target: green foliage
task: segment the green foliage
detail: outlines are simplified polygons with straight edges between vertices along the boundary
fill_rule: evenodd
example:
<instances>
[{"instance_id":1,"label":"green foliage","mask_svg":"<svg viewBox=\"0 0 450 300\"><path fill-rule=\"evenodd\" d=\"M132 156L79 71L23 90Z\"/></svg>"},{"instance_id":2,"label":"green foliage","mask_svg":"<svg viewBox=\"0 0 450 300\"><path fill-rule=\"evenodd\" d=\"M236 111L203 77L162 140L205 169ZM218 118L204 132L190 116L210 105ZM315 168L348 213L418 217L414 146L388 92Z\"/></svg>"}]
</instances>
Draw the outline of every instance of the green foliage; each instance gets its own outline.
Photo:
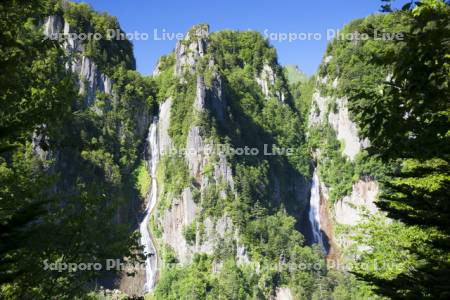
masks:
<instances>
[{"instance_id":1,"label":"green foliage","mask_svg":"<svg viewBox=\"0 0 450 300\"><path fill-rule=\"evenodd\" d=\"M68 3L64 6L58 1L29 1L25 4L7 0L0 5L2 36L1 58L2 62L0 115L0 224L2 235L0 250L0 280L2 296L7 299L71 299L85 296L87 284L102 275L96 271L63 272L43 270L44 262L78 263L95 262L104 263L106 258L121 258L128 255L132 260L137 259L137 235L131 234L129 224L117 224L115 217L119 209L135 196L131 173L135 166L146 124L138 124L142 117L151 113L155 91L153 82L128 69L134 64L129 42L116 44L111 41L94 48L107 54L91 53L90 45L85 45L85 55L89 55L114 81L114 102L110 95L98 93L93 107L85 108L83 95L76 95L76 78L65 66L68 60L60 42L45 39L39 26L47 15L63 14L66 7L69 21L77 23L70 28L82 30L81 26L89 26L89 30L100 31L115 24L111 18L90 12L85 6ZM28 142L33 135L33 145Z\"/></svg>"},{"instance_id":2,"label":"green foliage","mask_svg":"<svg viewBox=\"0 0 450 300\"><path fill-rule=\"evenodd\" d=\"M224 198L221 195L223 191L229 191L226 185L220 184L211 184L201 192L201 199L202 213L205 217L208 216L219 217L224 214L224 209L230 205L230 201L232 201L232 196L229 192Z\"/></svg>"},{"instance_id":3,"label":"green foliage","mask_svg":"<svg viewBox=\"0 0 450 300\"><path fill-rule=\"evenodd\" d=\"M257 148L262 153L264 148L264 144L276 146L280 148L292 148L294 154L287 157L292 167L302 175L309 176L308 154L305 146L301 120L298 114L289 103L283 103L274 98L268 100L262 95L261 90L254 78L257 74L252 66L245 64L239 68L239 64L232 67L225 64L223 72L227 79L226 95L230 103L232 122L228 123L226 128L234 146L239 147L249 146ZM240 34L244 35L242 38L245 42L249 37L244 33L224 33L223 36L218 36L216 42L213 38L212 44L219 42L227 44L232 43L233 39L238 39L238 44L234 47L239 47ZM270 65L270 58L264 58L265 63L273 68L278 77L280 88L275 89L279 92L284 92L283 88L287 86L282 73L278 65ZM222 55L226 55L227 48L221 49ZM231 41L226 41L227 35L231 35ZM290 93L285 92L288 98ZM253 35L249 35L257 40ZM238 56L238 60L243 59ZM272 60L273 64L277 60Z\"/></svg>"},{"instance_id":4,"label":"green foliage","mask_svg":"<svg viewBox=\"0 0 450 300\"><path fill-rule=\"evenodd\" d=\"M257 73L259 73L265 63L276 68L276 71L281 72L281 68L277 64L276 52L260 34L254 31L250 31L240 32L228 30L210 34L211 46L210 44L211 53L213 53L216 63L224 70L230 70L236 67L242 68L246 65L248 65Z\"/></svg>"},{"instance_id":5,"label":"green foliage","mask_svg":"<svg viewBox=\"0 0 450 300\"><path fill-rule=\"evenodd\" d=\"M449 91L450 58L448 57L449 45L443 41L450 35L449 21L449 8L437 10L423 7L423 14L412 16L405 12L397 13L394 17L405 20L410 26L403 30L405 38L403 42L394 42L388 47L389 51L379 53L378 60L368 60L368 64L373 68L389 67L393 75L389 80L377 80L378 86L369 85L363 90L354 85L349 89L350 95L356 100L351 102L350 109L354 112L360 124L363 135L373 137L372 152L382 154L385 158L394 157L417 158L425 159L440 156L444 153L449 153L448 120L449 109L448 100L450 96ZM409 53L420 53L419 57L412 57ZM423 144L436 146L423 148Z\"/></svg>"},{"instance_id":6,"label":"green foliage","mask_svg":"<svg viewBox=\"0 0 450 300\"><path fill-rule=\"evenodd\" d=\"M309 79L307 75L296 66L294 65L286 65L284 68L285 76L287 80L290 85L294 85L298 83L304 83L308 81Z\"/></svg>"},{"instance_id":7,"label":"green foliage","mask_svg":"<svg viewBox=\"0 0 450 300\"><path fill-rule=\"evenodd\" d=\"M302 235L294 229L295 219L286 215L285 213L279 212L273 215L262 216L257 217L249 222L244 233L244 240L245 244L252 245L251 252L252 256L256 261L267 260L276 262L279 258L282 254L286 260L290 260L290 251L295 248L295 245L302 245L304 241Z\"/></svg>"},{"instance_id":8,"label":"green foliage","mask_svg":"<svg viewBox=\"0 0 450 300\"><path fill-rule=\"evenodd\" d=\"M158 90L158 94L157 99L160 101L164 101L175 93L176 82L174 76L175 54L171 52L171 54L161 57L159 63L158 68L161 73L154 78L157 84Z\"/></svg>"},{"instance_id":9,"label":"green foliage","mask_svg":"<svg viewBox=\"0 0 450 300\"><path fill-rule=\"evenodd\" d=\"M172 203L172 198L180 196L184 188L191 186L191 180L186 162L183 158L177 155L163 155L158 165L157 174L157 180L160 191L158 205L158 209L164 210L170 207Z\"/></svg>"},{"instance_id":10,"label":"green foliage","mask_svg":"<svg viewBox=\"0 0 450 300\"><path fill-rule=\"evenodd\" d=\"M247 224L250 216L267 213L262 206L261 208L261 202L265 201L269 196L269 191L265 188L268 184L268 165L266 161L260 166L247 166L239 164L236 167L236 183L238 195L237 199L232 204L231 214L233 218L233 220L238 226L243 227Z\"/></svg>"},{"instance_id":11,"label":"green foliage","mask_svg":"<svg viewBox=\"0 0 450 300\"><path fill-rule=\"evenodd\" d=\"M310 130L309 143L312 149L320 152L320 164L318 168L321 179L329 189L329 201L333 203L340 200L351 192L353 184L361 177L356 172L356 168L355 163L351 161L342 154L342 148L341 143L336 139L336 134L332 128L328 126L324 126L320 128L314 128Z\"/></svg>"},{"instance_id":12,"label":"green foliage","mask_svg":"<svg viewBox=\"0 0 450 300\"><path fill-rule=\"evenodd\" d=\"M188 132L194 120L194 113L193 106L196 94L196 81L194 76L186 74L186 82L184 83L177 82L175 85L173 99L173 103L170 114L170 121L169 134L173 142L178 149L182 149L185 147L187 140Z\"/></svg>"},{"instance_id":13,"label":"green foliage","mask_svg":"<svg viewBox=\"0 0 450 300\"><path fill-rule=\"evenodd\" d=\"M331 60L327 63L320 66L319 73L321 77L327 76L332 81L335 77L339 80L337 88L332 89L321 86L324 92L331 92L340 97L350 97L355 95L352 90L356 87L366 91L372 91L376 94L379 94L380 87L386 80L387 75L391 72L390 67L385 65L376 65L368 63L372 59L376 60L385 55L390 55L396 46L393 43L377 39L370 38L353 41L346 39L337 39L332 42L327 49L326 56L331 56ZM392 33L402 32L407 26L401 16L376 14L366 18L353 21L342 29L341 35L346 35L357 32L361 34L366 34L370 37L375 37L375 32Z\"/></svg>"},{"instance_id":14,"label":"green foliage","mask_svg":"<svg viewBox=\"0 0 450 300\"><path fill-rule=\"evenodd\" d=\"M35 222L33 226L26 226L22 229L14 229L8 234L2 235L2 258L2 266L7 266L7 272L2 273L2 294L8 299L46 299L51 294L63 299L69 299L76 295L84 295L85 289L73 290L73 286L82 285L100 275L97 271L60 272L48 270L43 271L46 262L75 263L104 263L105 259L121 255L130 255L134 248L132 243L135 237L128 236L126 227L113 224L111 216L114 210L106 205L109 200L86 189L81 195L69 195L65 193L48 193L48 189L55 186L58 178L50 178L38 169L42 163L33 153L29 144L26 152L16 151L12 162L7 166L4 160L1 166L1 176L2 188L0 192L2 199L2 220L2 227L6 229L16 226L22 227L30 222L29 217L39 216L39 222ZM17 215L4 214L3 212L17 211ZM117 240L117 236L125 239L121 241ZM45 203L45 210L40 206ZM68 236L68 232L75 233Z\"/></svg>"},{"instance_id":15,"label":"green foliage","mask_svg":"<svg viewBox=\"0 0 450 300\"><path fill-rule=\"evenodd\" d=\"M351 100L358 98L362 103L361 94L354 91L372 91L375 98L379 94L380 88L386 80L387 75L392 70L391 66L370 64L371 59L376 60L381 56L390 54L395 47L392 43L378 39L351 41L344 39L337 39L329 45L326 55L331 57L330 61L320 66L319 75L323 77L327 76L329 83L336 77L338 84L336 89L329 84L319 83L318 88L322 96L327 95L331 97L327 104L328 105L326 115L330 112L336 112L337 106L336 98L341 97L349 97L350 117L361 129L360 116L362 111L373 111L373 100L368 101L366 107L355 106L355 101ZM321 124L310 131L309 143L312 148L319 150L322 164L319 168L319 174L326 185L330 190L330 198L332 202L339 200L350 193L354 182L360 179L374 178L378 180L384 179L391 165L381 162L379 156L365 151L359 154L353 162L342 155L342 146L336 138L336 133L327 125ZM389 14L387 15L374 15L366 18L353 21L342 30L343 35L356 32L366 33L373 38L375 31L395 33L408 27L403 18Z\"/></svg>"},{"instance_id":16,"label":"green foliage","mask_svg":"<svg viewBox=\"0 0 450 300\"><path fill-rule=\"evenodd\" d=\"M192 246L193 245L195 244L196 238L196 231L197 223L195 222L193 222L187 226L184 227L182 232L185 239L188 244Z\"/></svg>"},{"instance_id":17,"label":"green foliage","mask_svg":"<svg viewBox=\"0 0 450 300\"><path fill-rule=\"evenodd\" d=\"M364 274L373 274L380 278L388 279L392 279L403 273L408 273L415 268L419 267L422 263L418 257L407 249L413 247L422 247L423 243L428 239L428 234L414 226L406 226L402 223L395 221L390 221L380 213L372 216L367 216L367 222L355 226L350 229L350 237L355 243L348 248L349 255L355 257L356 262L353 271Z\"/></svg>"},{"instance_id":18,"label":"green foliage","mask_svg":"<svg viewBox=\"0 0 450 300\"><path fill-rule=\"evenodd\" d=\"M257 294L258 288L254 286L255 282L251 275L251 271L237 266L235 260L226 260L223 265L215 281L215 285L211 293L225 299L248 299L251 295L256 296Z\"/></svg>"},{"instance_id":19,"label":"green foliage","mask_svg":"<svg viewBox=\"0 0 450 300\"><path fill-rule=\"evenodd\" d=\"M101 170L102 174L100 176L104 177L107 181L113 183L111 184L117 185L120 183L121 179L120 171L118 166L114 164L112 155L102 150L96 150L92 151L81 151L81 157L85 160L92 164L97 170L93 171Z\"/></svg>"},{"instance_id":20,"label":"green foliage","mask_svg":"<svg viewBox=\"0 0 450 300\"><path fill-rule=\"evenodd\" d=\"M300 113L309 110L308 95L312 95L312 81L298 85L297 89L309 88L304 95L300 94L293 104L282 69L277 65L275 54L259 34L248 32L243 33L227 31L212 34L206 54L213 57L218 66L213 71L200 62L195 74L186 74L182 81L174 82L172 54L160 62L160 74L154 79L164 87L159 91L162 98L173 97L169 134L177 147L185 146L189 128L194 124L200 126L202 137L210 141L226 143L233 147L247 146L259 148L263 152L264 144L293 148L293 155L288 157L252 156L231 156L228 160L232 164L236 194L232 193L227 184L215 181L212 175L214 161L204 168L204 175L212 181L200 191L192 187L185 162L179 157L163 156L157 175L161 194L158 209L162 210L170 208L172 199L178 197L184 188L191 186L201 210L195 222L183 228L183 234L187 242L192 245L198 233L202 237L205 217L210 217L214 220L222 216L229 216L240 233L240 239L246 248L252 262L261 266L257 272L255 265L237 266L235 260L237 246L232 238L224 237L220 249L215 249L213 258L196 254L192 263L185 266L174 264L164 267L154 295L158 299L176 299L180 297L202 299L214 297L240 299L270 297L280 285L289 286L298 297L311 298L320 285L326 285L329 296L340 285L329 279L321 251L304 246L304 240L298 229L298 219L290 215L303 210L292 186L310 176L309 156L304 134L304 125ZM204 75L207 88L213 72L218 72L224 85L224 93L228 106L226 110L226 122L217 122L211 114L194 115L193 106L197 75ZM268 100L255 80L265 63L276 72L277 80ZM279 203L273 201L276 182L281 195ZM221 266L219 273L211 273L213 262ZM280 101L277 92L284 92L287 99L284 103ZM304 271L297 268L299 264L309 265ZM318 265L318 269L313 268L314 263ZM340 295L345 294L341 287Z\"/></svg>"},{"instance_id":21,"label":"green foliage","mask_svg":"<svg viewBox=\"0 0 450 300\"><path fill-rule=\"evenodd\" d=\"M150 231L152 236L158 239L160 239L162 236L162 232L155 219L155 215L151 215L149 222L149 231Z\"/></svg>"},{"instance_id":22,"label":"green foliage","mask_svg":"<svg viewBox=\"0 0 450 300\"><path fill-rule=\"evenodd\" d=\"M88 4L84 3L79 3L67 2L64 4L63 15L64 19L70 24L71 33L79 33L92 34L97 33L102 35L101 39L89 38L84 46L83 55L93 58L96 63L104 73L110 75L115 67L119 65L129 69L135 69L135 61L133 53L133 47L131 42L124 38L125 33L122 31L116 18L104 13L100 13L94 12ZM116 37L110 38L112 29ZM118 36L120 33L123 37Z\"/></svg>"},{"instance_id":23,"label":"green foliage","mask_svg":"<svg viewBox=\"0 0 450 300\"><path fill-rule=\"evenodd\" d=\"M145 198L150 190L150 189L152 182L151 177L144 162L142 161L133 173L135 180L136 188L139 192L141 197Z\"/></svg>"},{"instance_id":24,"label":"green foliage","mask_svg":"<svg viewBox=\"0 0 450 300\"><path fill-rule=\"evenodd\" d=\"M290 84L290 89L292 96L294 100L295 107L300 114L303 120L304 126L306 122L304 122L308 117L310 113L310 109L312 101L312 98L315 86L316 79L314 76L304 81L300 81L292 84Z\"/></svg>"},{"instance_id":25,"label":"green foliage","mask_svg":"<svg viewBox=\"0 0 450 300\"><path fill-rule=\"evenodd\" d=\"M178 263L178 260L175 251L168 245L163 245L163 247L161 253L162 255L162 259L166 265L167 267L173 266Z\"/></svg>"},{"instance_id":26,"label":"green foliage","mask_svg":"<svg viewBox=\"0 0 450 300\"><path fill-rule=\"evenodd\" d=\"M16 144L25 142L34 130L45 133L53 129L51 125L58 124L70 110L70 100L76 95L75 84L73 78L64 66L67 61L67 57L62 48L57 42L45 39L42 32L38 26L38 22L48 13L52 10L52 1L31 1L27 4L17 4L13 1L3 1L0 7L1 20L0 22L1 34L0 62L2 66L2 71L0 75L0 151L8 149Z\"/></svg>"},{"instance_id":27,"label":"green foliage","mask_svg":"<svg viewBox=\"0 0 450 300\"><path fill-rule=\"evenodd\" d=\"M233 254L230 258L225 258L220 263L212 257L202 254L195 254L192 263L186 266L172 264L163 268L160 279L154 293L155 299L177 299L181 298L188 299L264 299L273 292L276 286L285 285L286 280L290 282L289 286L296 297L310 299L378 299L371 294L369 288L356 281L353 277L349 277L333 270L326 276L323 260L320 264L318 249L313 249L295 244L287 252L295 255L285 260L271 265L266 262L258 268L256 264L237 265ZM212 272L212 264L216 264L218 272ZM284 273L281 277L280 270Z\"/></svg>"},{"instance_id":28,"label":"green foliage","mask_svg":"<svg viewBox=\"0 0 450 300\"><path fill-rule=\"evenodd\" d=\"M372 39L362 42L335 41L327 53L333 56L331 63L323 66L321 72L341 77L338 91L349 96L349 108L363 136L371 141L370 154L381 158L384 165L392 166L380 180L384 190L377 205L387 213L388 217L403 223L395 222L386 229L380 224L364 230L378 239L360 241L373 248L373 253L364 253L361 259L379 261L384 259L398 264L400 268L390 273L359 270L357 274L360 278L374 284L378 293L395 298L419 297L425 299L448 297L450 293L446 281L450 274L449 241L449 207L448 203L449 185L449 137L448 133L449 97L449 45L447 41L450 34L450 7L443 1L418 1L413 5L406 5L402 10L385 15L375 16L350 24L347 30L363 32L373 36L374 30L396 32L402 32L404 40L383 41ZM387 235L383 239L379 239L383 234Z\"/></svg>"},{"instance_id":29,"label":"green foliage","mask_svg":"<svg viewBox=\"0 0 450 300\"><path fill-rule=\"evenodd\" d=\"M446 280L450 270L448 188L450 180L448 157L448 97L449 59L448 55L449 9L442 1L429 0L394 14L373 16L350 23L343 32L403 31L407 34L404 42L371 40L359 42L336 40L326 51L333 59L320 67L320 75L340 79L336 89L318 84L322 93L335 97L348 96L352 119L359 125L361 132L373 142L369 153L363 152L352 162L342 156L342 147L331 128L323 126L310 131L307 144L304 120L309 113L314 84L290 68L285 72L278 64L275 49L258 33L225 31L211 35L205 57L199 61L195 74L185 74L184 78L174 78L175 54L161 58L156 78L144 77L132 70L135 66L131 43L126 40L90 40L83 45L83 55L91 58L114 83L113 96L98 92L92 107L86 107L83 95L76 95L75 77L64 67L68 59L59 42L45 40L37 25L44 16L55 13L63 15L75 32L100 33L105 36L109 28L120 28L116 18L93 12L88 5L50 1L32 1L27 5L9 1L1 4L1 37L0 182L0 225L2 241L0 245L0 280L2 296L9 299L71 299L84 296L86 286L101 275L97 272L42 272L42 262L102 262L105 258L131 256L137 252L136 236L130 234L130 224L117 224L113 217L139 193L143 197L147 194L151 180L139 157L150 117L156 110L156 103L172 97L169 135L177 148L185 146L189 130L193 124L200 126L203 138L237 147L248 146L263 150L264 144L293 149L293 155L285 157L249 156L227 157L233 169L235 194L223 182L214 182L212 161L203 171L211 183L204 189L195 188L184 158L166 155L161 158L157 174L160 196L158 211L167 210L186 187L190 187L201 211L196 220L182 230L189 245L205 232L203 219L229 215L252 262L246 265L236 264L236 238L224 237L222 249L215 249L213 256L195 255L191 264L179 266L175 251L164 245L157 251L164 263L158 285L153 296L157 299L256 299L272 297L279 286L289 287L296 297L303 299L374 299L371 288L351 275L327 269L322 251L305 246L303 237L298 230L299 216L307 199L298 199L296 187L310 177L310 148L320 150L321 163L318 167L322 179L329 188L332 203L348 194L356 180L366 177L379 179L384 189L379 206L395 221L387 223L384 217L376 216L355 228L352 237L356 242L350 249L357 262L356 275L378 286L379 293L393 297L413 297L434 298L449 295ZM221 77L226 104L225 122L219 122L209 113L196 115L193 109L197 75L203 75L207 87L212 87L216 73ZM265 66L272 69L276 78L267 98L256 81ZM154 236L162 237L158 220L152 217L149 225ZM395 269L366 269L363 264L395 264ZM337 110L337 102L329 102L329 110ZM210 58L218 65L213 68L206 66ZM27 142L34 133L34 145ZM317 266L302 269L300 265Z\"/></svg>"},{"instance_id":30,"label":"green foliage","mask_svg":"<svg viewBox=\"0 0 450 300\"><path fill-rule=\"evenodd\" d=\"M197 255L194 257L194 261L189 267L181 267L175 266L167 268L163 270L157 287L155 291L155 297L158 299L207 299L207 292L211 289L210 276L210 261L208 257L203 255Z\"/></svg>"}]
</instances>

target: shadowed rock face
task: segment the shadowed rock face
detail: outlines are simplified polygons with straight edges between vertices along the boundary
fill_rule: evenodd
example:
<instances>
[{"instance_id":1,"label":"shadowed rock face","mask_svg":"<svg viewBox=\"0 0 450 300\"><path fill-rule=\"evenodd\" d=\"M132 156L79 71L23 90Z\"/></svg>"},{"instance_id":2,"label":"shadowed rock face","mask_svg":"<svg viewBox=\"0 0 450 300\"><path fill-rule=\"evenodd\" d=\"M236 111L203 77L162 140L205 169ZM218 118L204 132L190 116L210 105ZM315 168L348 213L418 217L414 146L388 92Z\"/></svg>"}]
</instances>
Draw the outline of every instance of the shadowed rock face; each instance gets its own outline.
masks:
<instances>
[{"instance_id":1,"label":"shadowed rock face","mask_svg":"<svg viewBox=\"0 0 450 300\"><path fill-rule=\"evenodd\" d=\"M86 95L86 108L92 105L95 99L97 92L102 92L108 95L112 95L112 82L109 77L99 71L97 65L88 57L82 56L81 61L81 66L80 68L77 61L72 64L72 69L79 74L81 79L80 84L80 93Z\"/></svg>"},{"instance_id":2,"label":"shadowed rock face","mask_svg":"<svg viewBox=\"0 0 450 300\"><path fill-rule=\"evenodd\" d=\"M66 67L79 76L79 93L85 95L85 107L89 107L93 104L97 92L101 92L112 96L112 88L113 84L110 78L99 70L95 62L90 58L82 55L83 49L84 47L80 41L74 40L71 35L67 35L67 38L64 42L64 48L69 53L70 61ZM48 16L44 22L44 34L51 38L57 38L58 35L70 33L70 24L58 15Z\"/></svg>"},{"instance_id":3,"label":"shadowed rock face","mask_svg":"<svg viewBox=\"0 0 450 300\"><path fill-rule=\"evenodd\" d=\"M162 218L163 228L163 234L162 238L167 244L171 246L176 253L181 263L185 264L189 262L194 251L187 243L183 235L183 228L191 224L195 217L197 206L193 200L191 190L187 188L183 190L180 199L173 199L171 208L165 211Z\"/></svg>"},{"instance_id":4,"label":"shadowed rock face","mask_svg":"<svg viewBox=\"0 0 450 300\"><path fill-rule=\"evenodd\" d=\"M96 100L96 93L104 93L107 97L108 104L116 103L120 101L120 95L115 94L114 87L115 84L111 78L100 70L98 65L93 58L84 55L84 41L75 39L70 35L71 29L70 24L60 15L54 15L46 18L43 23L43 32L51 39L58 39L63 35L65 39L63 46L69 59L68 60L65 67L75 75L79 93L83 100L78 110L92 109L97 114L101 116L102 112L97 109L94 104ZM59 190L69 193L74 192L74 181L78 175L76 168L77 161L73 161L73 155L68 148L55 149L51 152L42 150L39 146L39 140L46 138L38 135L33 138L33 147L36 154L43 159L53 159L55 162L49 173L62 173L62 178L55 188L55 192ZM126 292L130 295L142 295L145 278L145 273L141 272L137 272L135 277L124 276L120 279L115 276L110 276L99 279L99 283L105 287L109 288L120 287L120 290ZM130 224L131 227L137 227L138 219L142 217L138 212L141 204L137 197L133 197L124 205L118 207L113 220L117 223ZM137 109L132 121L135 122L135 133L144 140L144 138L150 124L151 116L146 110L141 110ZM117 134L125 138L123 131L124 124L118 124L117 130Z\"/></svg>"}]
</instances>

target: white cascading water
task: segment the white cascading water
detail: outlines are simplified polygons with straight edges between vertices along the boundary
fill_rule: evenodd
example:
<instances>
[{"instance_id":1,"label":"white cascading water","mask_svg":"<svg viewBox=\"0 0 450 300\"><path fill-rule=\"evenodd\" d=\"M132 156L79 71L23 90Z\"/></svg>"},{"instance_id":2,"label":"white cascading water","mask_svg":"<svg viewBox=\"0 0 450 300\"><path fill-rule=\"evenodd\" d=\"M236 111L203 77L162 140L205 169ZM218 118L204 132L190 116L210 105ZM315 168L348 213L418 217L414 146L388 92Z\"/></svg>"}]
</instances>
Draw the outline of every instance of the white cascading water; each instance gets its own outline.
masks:
<instances>
[{"instance_id":1,"label":"white cascading water","mask_svg":"<svg viewBox=\"0 0 450 300\"><path fill-rule=\"evenodd\" d=\"M150 150L149 157L149 167L152 180L150 193L146 199L147 203L146 204L145 216L140 225L141 243L144 248L144 253L147 257L145 263L145 280L144 291L148 292L152 290L155 284L157 269L157 262L156 251L152 241L148 227L150 216L157 200L157 191L156 170L159 159L159 150L157 138L157 122L155 119L149 129L147 140L147 146Z\"/></svg>"},{"instance_id":2,"label":"white cascading water","mask_svg":"<svg viewBox=\"0 0 450 300\"><path fill-rule=\"evenodd\" d=\"M314 243L318 243L322 249L326 249L324 247L321 229L320 220L320 183L316 168L314 171L311 189L310 204L309 215L309 219L312 229Z\"/></svg>"}]
</instances>

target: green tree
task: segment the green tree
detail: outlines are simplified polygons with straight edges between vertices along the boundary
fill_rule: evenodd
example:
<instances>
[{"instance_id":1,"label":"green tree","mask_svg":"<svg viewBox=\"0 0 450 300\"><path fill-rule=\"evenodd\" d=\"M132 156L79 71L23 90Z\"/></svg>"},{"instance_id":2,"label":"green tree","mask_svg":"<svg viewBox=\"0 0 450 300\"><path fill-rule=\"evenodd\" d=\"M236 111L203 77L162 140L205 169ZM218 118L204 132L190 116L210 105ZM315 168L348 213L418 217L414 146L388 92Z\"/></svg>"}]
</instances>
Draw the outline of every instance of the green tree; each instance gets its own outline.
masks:
<instances>
[{"instance_id":1,"label":"green tree","mask_svg":"<svg viewBox=\"0 0 450 300\"><path fill-rule=\"evenodd\" d=\"M94 60L114 77L117 98L113 104L109 95L99 93L93 107L88 108L79 104L84 100L77 92L76 76L66 67L68 53L60 42L44 38L42 27L43 20L50 15L61 17L67 8L75 14L80 22L95 30L102 30L107 24L118 25L106 16L94 13L82 5L71 4L63 5L61 1L3 1L0 5L0 55L0 152L0 291L2 299L46 299L53 297L60 299L72 299L77 296L85 296L88 284L103 274L95 270L64 272L45 270L45 263L105 263L105 259L128 256L132 259L139 259L133 255L138 249L136 236L130 233L129 224L120 224L115 217L123 206L123 201L136 196L130 174L135 166L145 124L138 124L139 114L151 114L154 88L151 81L132 71L134 58L128 45L98 45L101 49L109 46L122 48L119 55L103 61L94 56ZM116 134L120 129L125 138ZM126 152L127 147L135 150Z\"/></svg>"},{"instance_id":2,"label":"green tree","mask_svg":"<svg viewBox=\"0 0 450 300\"><path fill-rule=\"evenodd\" d=\"M405 38L401 41L392 41L388 51L374 56L369 63L374 66L386 66L392 71L385 82L377 82L379 88L354 87L350 103L350 108L354 115L363 135L371 140L370 153L381 157L385 163L399 165L394 171L389 173L389 180L383 180L384 190L377 205L391 218L424 231L428 237L425 241L402 246L423 263L402 272L393 278L387 278L371 272L357 272L360 277L375 284L379 293L395 298L434 298L445 299L450 296L450 286L447 281L450 276L450 205L448 197L450 193L449 141L450 57L450 8L448 3L436 0L418 1L415 5L405 5L402 10L393 12L399 19L406 22L409 29L403 32Z\"/></svg>"},{"instance_id":3,"label":"green tree","mask_svg":"<svg viewBox=\"0 0 450 300\"><path fill-rule=\"evenodd\" d=\"M55 4L51 1L30 1L25 3L14 1L3 1L0 5L0 64L2 71L0 75L0 217L1 236L0 253L0 283L9 281L24 270L11 267L15 260L9 253L25 246L29 237L37 227L27 225L45 212L42 207L51 200L43 196L43 190L49 187L49 180L38 167L38 163L29 154L31 147L29 143L33 134L49 134L70 111L70 101L76 96L73 79L64 66L66 57L63 50L57 42L45 39L38 24L53 8ZM41 139L40 147L46 150L49 146L45 139ZM25 160L20 162L19 157Z\"/></svg>"}]
</instances>

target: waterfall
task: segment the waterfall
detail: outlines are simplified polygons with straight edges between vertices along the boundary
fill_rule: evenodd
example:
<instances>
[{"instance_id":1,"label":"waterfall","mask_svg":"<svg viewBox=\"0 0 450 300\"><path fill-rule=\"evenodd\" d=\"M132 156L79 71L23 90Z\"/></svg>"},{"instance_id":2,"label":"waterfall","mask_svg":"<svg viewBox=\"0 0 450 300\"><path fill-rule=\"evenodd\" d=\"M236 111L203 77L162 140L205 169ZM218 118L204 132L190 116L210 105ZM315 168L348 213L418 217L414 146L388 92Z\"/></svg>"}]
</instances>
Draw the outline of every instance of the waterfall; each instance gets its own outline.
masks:
<instances>
[{"instance_id":1,"label":"waterfall","mask_svg":"<svg viewBox=\"0 0 450 300\"><path fill-rule=\"evenodd\" d=\"M325 249L321 230L320 219L320 183L316 168L314 171L311 189L310 203L309 216L309 220L311 225L313 236L313 243L318 243L324 251Z\"/></svg>"},{"instance_id":2,"label":"waterfall","mask_svg":"<svg viewBox=\"0 0 450 300\"><path fill-rule=\"evenodd\" d=\"M148 227L150 216L157 201L157 191L156 170L159 159L159 150L157 136L157 131L158 123L155 118L149 129L147 140L147 145L149 154L148 161L149 165L148 166L151 177L151 188L150 192L146 198L146 203L145 216L140 225L141 244L144 248L144 254L147 255L145 263L145 280L144 291L148 292L152 290L155 284L157 269L157 262L156 252Z\"/></svg>"}]
</instances>

